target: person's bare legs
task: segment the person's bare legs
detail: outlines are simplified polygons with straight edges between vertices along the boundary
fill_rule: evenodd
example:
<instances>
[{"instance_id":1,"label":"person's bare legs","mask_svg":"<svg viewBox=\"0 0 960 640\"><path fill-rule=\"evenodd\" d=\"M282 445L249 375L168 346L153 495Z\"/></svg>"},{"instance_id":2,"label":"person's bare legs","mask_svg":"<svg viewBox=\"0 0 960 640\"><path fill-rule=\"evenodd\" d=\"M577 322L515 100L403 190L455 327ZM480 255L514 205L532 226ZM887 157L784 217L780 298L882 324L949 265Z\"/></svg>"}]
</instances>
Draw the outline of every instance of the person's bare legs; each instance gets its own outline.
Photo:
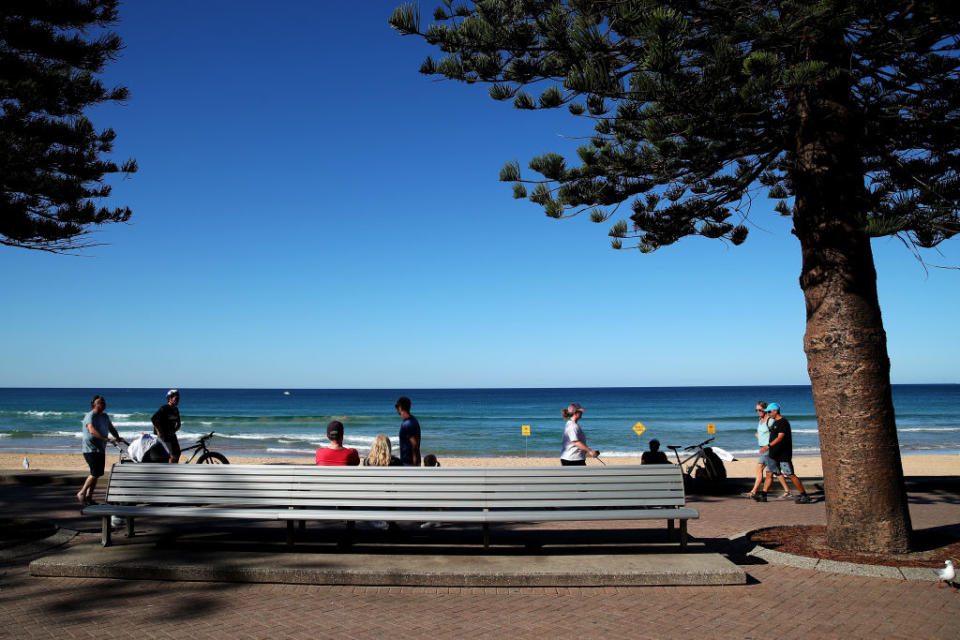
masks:
<instances>
[{"instance_id":1,"label":"person's bare legs","mask_svg":"<svg viewBox=\"0 0 960 640\"><path fill-rule=\"evenodd\" d=\"M766 466L762 463L759 463L757 466L755 481L753 486L747 495L751 497L757 492L760 487L763 480L763 472Z\"/></svg>"},{"instance_id":2,"label":"person's bare legs","mask_svg":"<svg viewBox=\"0 0 960 640\"><path fill-rule=\"evenodd\" d=\"M86 479L80 491L76 494L79 502L82 504L87 504L92 500L98 479L97 477L90 475Z\"/></svg>"},{"instance_id":3,"label":"person's bare legs","mask_svg":"<svg viewBox=\"0 0 960 640\"><path fill-rule=\"evenodd\" d=\"M784 493L784 497L788 496L790 492L785 479L783 475L778 475L777 477L783 489Z\"/></svg>"},{"instance_id":4,"label":"person's bare legs","mask_svg":"<svg viewBox=\"0 0 960 640\"><path fill-rule=\"evenodd\" d=\"M763 493L767 493L772 484L773 474L772 472L766 472L765 477L763 488Z\"/></svg>"},{"instance_id":5,"label":"person's bare legs","mask_svg":"<svg viewBox=\"0 0 960 640\"><path fill-rule=\"evenodd\" d=\"M805 493L805 490L797 475L791 475L790 478L792 483L797 490L799 494ZM785 482L784 484L786 489Z\"/></svg>"}]
</instances>

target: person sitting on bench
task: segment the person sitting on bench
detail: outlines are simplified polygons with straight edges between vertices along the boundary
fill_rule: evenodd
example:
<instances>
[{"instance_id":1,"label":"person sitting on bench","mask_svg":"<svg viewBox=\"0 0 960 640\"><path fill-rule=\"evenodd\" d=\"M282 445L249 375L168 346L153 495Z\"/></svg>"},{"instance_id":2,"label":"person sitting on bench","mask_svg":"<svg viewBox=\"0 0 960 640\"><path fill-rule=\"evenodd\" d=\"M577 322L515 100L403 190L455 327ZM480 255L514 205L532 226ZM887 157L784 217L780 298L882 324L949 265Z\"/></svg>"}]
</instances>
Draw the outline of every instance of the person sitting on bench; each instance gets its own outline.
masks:
<instances>
[{"instance_id":1,"label":"person sitting on bench","mask_svg":"<svg viewBox=\"0 0 960 640\"><path fill-rule=\"evenodd\" d=\"M660 442L656 439L651 439L649 446L649 450L644 452L641 457L641 464L669 464L666 454L660 450Z\"/></svg>"},{"instance_id":2,"label":"person sitting on bench","mask_svg":"<svg viewBox=\"0 0 960 640\"><path fill-rule=\"evenodd\" d=\"M342 446L344 434L344 425L339 421L335 420L328 423L327 430L327 436L331 443L329 447L318 448L316 452L316 464L323 466L356 466L360 464L360 458L357 450L353 448L346 448Z\"/></svg>"}]
</instances>

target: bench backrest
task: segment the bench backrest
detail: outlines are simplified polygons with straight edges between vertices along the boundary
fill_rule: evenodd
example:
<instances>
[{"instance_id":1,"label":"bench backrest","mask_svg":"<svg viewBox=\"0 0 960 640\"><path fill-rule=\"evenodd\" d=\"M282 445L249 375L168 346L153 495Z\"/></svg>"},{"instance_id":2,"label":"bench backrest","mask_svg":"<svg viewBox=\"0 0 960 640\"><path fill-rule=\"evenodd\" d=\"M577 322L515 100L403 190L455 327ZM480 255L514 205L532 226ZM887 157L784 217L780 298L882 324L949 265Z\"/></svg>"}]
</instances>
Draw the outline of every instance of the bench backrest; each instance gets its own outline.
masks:
<instances>
[{"instance_id":1,"label":"bench backrest","mask_svg":"<svg viewBox=\"0 0 960 640\"><path fill-rule=\"evenodd\" d=\"M663 506L682 507L685 503L683 480L679 467L671 465L584 467L455 467L433 468L401 467L334 467L278 465L116 464L112 469L106 498L110 503L165 504L201 504L231 506L393 508L430 508L511 509Z\"/></svg>"}]
</instances>

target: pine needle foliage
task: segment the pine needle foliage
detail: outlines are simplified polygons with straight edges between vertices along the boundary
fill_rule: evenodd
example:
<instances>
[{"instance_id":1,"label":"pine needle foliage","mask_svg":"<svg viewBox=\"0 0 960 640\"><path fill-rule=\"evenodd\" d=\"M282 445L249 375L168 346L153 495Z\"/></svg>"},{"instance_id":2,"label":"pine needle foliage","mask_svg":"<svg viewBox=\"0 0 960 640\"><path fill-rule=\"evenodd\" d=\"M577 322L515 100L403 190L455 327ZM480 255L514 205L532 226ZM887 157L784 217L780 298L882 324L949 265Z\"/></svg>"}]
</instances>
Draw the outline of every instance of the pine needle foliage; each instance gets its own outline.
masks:
<instances>
[{"instance_id":1,"label":"pine needle foliage","mask_svg":"<svg viewBox=\"0 0 960 640\"><path fill-rule=\"evenodd\" d=\"M115 133L111 128L100 131L82 114L90 107L106 102L123 102L129 97L126 87L106 88L96 77L124 46L119 36L105 30L117 21L117 0L4 0L0 5L0 244L59 253L69 252L95 245L86 238L94 226L128 221L132 213L129 207L112 208L100 207L94 201L110 196L111 187L103 182L105 175L114 173L130 175L138 170L133 159L119 165L103 158L112 151Z\"/></svg>"},{"instance_id":2,"label":"pine needle foliage","mask_svg":"<svg viewBox=\"0 0 960 640\"><path fill-rule=\"evenodd\" d=\"M843 170L857 172L859 192L842 200L869 236L897 234L921 247L932 247L959 232L958 203L960 183L960 4L954 0L796 0L792 1L528 0L482 0L442 6L433 15L436 23L421 29L418 6L404 4L388 21L402 35L420 35L446 54L443 62L423 65L421 72L462 81L491 83L490 96L526 110L566 107L573 116L591 119L594 131L589 144L578 150L579 166L570 166L548 153L534 158L528 167L554 185L555 195L547 199L536 189L528 196L554 218L559 210L590 211L593 218L607 219L615 205L634 198L628 232L618 223L610 233L617 239L633 238L634 246L647 253L693 234L740 244L747 238L746 219L757 192L777 201L776 213L794 216L795 176L804 159L799 149L805 123L805 103L832 99L823 89L842 87L844 116L852 125ZM502 181L525 182L519 171L500 176ZM828 39L833 43L830 56L813 45ZM659 201L641 199L650 193L664 196Z\"/></svg>"}]
</instances>

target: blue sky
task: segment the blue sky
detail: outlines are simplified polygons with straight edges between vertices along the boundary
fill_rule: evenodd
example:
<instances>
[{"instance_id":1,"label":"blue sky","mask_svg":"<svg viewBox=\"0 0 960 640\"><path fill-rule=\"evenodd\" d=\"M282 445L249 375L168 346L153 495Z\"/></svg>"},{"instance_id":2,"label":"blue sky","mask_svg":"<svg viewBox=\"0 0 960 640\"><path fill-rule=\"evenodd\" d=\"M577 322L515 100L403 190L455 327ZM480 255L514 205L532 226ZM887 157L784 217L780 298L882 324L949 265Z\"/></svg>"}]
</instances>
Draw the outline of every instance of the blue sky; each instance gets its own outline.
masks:
<instances>
[{"instance_id":1,"label":"blue sky","mask_svg":"<svg viewBox=\"0 0 960 640\"><path fill-rule=\"evenodd\" d=\"M102 229L93 239L107 244L77 258L0 247L0 278L3 293L1 386L166 387L305 387L638 386L808 383L803 349L804 303L798 284L800 247L767 201L754 204L751 237L740 248L695 237L651 255L610 250L606 224L550 220L533 203L511 199L510 186L496 181L502 164L548 151L571 152L590 124L556 112L522 112L487 98L486 87L435 81L416 72L429 49L421 40L397 36L385 22L398 2L329 3L202 2L126 3L118 27L127 49L105 74L106 84L125 84L132 92L127 105L106 105L91 113L96 125L117 130L116 159L137 158L141 171L128 180L113 179L113 203L132 206L133 222ZM959 382L960 347L955 337L960 272L923 268L896 238L873 241L894 382ZM960 265L956 239L925 255L934 264Z\"/></svg>"}]
</instances>

